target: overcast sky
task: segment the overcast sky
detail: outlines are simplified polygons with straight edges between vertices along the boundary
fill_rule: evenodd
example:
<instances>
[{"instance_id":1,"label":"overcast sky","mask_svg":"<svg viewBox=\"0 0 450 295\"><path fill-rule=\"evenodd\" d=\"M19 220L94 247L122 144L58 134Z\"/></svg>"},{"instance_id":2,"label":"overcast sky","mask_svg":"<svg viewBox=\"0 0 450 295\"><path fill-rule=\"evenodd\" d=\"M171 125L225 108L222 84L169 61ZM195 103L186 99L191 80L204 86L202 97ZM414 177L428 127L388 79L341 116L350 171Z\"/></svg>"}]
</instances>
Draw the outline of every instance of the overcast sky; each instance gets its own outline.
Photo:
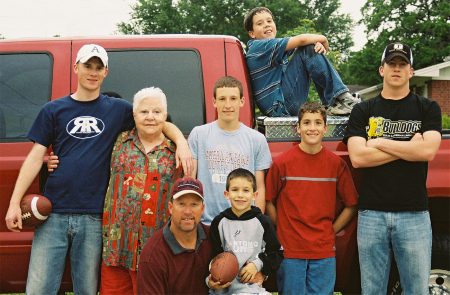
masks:
<instances>
[{"instance_id":1,"label":"overcast sky","mask_svg":"<svg viewBox=\"0 0 450 295\"><path fill-rule=\"evenodd\" d=\"M117 29L116 24L122 21L128 22L130 19L130 14L131 10L130 5L135 3L135 0L0 0L0 35L6 38L41 37L51 37L58 35L63 37L70 36L82 36L105 35L113 34ZM355 21L361 18L360 8L366 2L362 0L340 0L342 4L340 11L342 13L350 13ZM356 27L354 31L354 38L355 46L352 50L358 50L365 44L366 40L363 27Z\"/></svg>"}]
</instances>

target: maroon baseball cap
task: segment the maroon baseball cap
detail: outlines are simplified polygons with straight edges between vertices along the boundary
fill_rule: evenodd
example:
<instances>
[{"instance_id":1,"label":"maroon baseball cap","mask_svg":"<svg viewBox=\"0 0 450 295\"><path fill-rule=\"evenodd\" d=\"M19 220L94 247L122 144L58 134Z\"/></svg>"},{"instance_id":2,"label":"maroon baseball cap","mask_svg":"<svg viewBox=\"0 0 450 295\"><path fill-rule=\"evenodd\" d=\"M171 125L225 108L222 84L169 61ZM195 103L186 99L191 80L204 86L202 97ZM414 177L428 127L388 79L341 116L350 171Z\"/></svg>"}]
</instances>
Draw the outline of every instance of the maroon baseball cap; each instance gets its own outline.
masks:
<instances>
[{"instance_id":1,"label":"maroon baseball cap","mask_svg":"<svg viewBox=\"0 0 450 295\"><path fill-rule=\"evenodd\" d=\"M202 184L199 180L189 177L184 177L184 178L177 179L173 187L172 192L172 199L176 199L183 195L190 193L195 194L202 198L202 200L204 200L203 193L203 188Z\"/></svg>"}]
</instances>

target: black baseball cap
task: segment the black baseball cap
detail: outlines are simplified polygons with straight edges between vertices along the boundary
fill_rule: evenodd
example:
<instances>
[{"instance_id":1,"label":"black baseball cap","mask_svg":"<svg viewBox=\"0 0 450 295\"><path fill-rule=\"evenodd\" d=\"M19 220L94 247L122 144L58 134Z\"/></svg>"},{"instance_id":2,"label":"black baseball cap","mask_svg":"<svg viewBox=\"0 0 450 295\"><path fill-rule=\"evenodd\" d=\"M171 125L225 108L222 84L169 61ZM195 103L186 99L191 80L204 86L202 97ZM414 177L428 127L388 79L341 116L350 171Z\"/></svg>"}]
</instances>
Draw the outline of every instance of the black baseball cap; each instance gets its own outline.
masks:
<instances>
[{"instance_id":1,"label":"black baseball cap","mask_svg":"<svg viewBox=\"0 0 450 295\"><path fill-rule=\"evenodd\" d=\"M392 43L387 46L384 51L381 58L381 62L385 61L383 62L389 63L395 56L399 56L403 58L412 66L413 64L413 55L411 50L409 46L405 44L398 42L394 43Z\"/></svg>"}]
</instances>

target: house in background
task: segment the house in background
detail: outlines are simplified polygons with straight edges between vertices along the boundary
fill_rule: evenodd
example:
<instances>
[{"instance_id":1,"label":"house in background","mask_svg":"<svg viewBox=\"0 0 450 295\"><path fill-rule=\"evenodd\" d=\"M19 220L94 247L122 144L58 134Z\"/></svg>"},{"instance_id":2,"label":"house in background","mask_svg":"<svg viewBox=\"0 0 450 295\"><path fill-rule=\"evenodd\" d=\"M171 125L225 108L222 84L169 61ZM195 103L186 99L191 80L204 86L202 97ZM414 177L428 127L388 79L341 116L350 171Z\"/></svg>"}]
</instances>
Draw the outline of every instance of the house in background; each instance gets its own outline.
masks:
<instances>
[{"instance_id":1,"label":"house in background","mask_svg":"<svg viewBox=\"0 0 450 295\"><path fill-rule=\"evenodd\" d=\"M410 80L410 87L411 91L421 96L429 98L437 101L442 109L442 113L450 115L450 60L442 63L428 67L419 70L415 70L413 76ZM381 93L383 84L379 84L359 91L362 101L376 96Z\"/></svg>"}]
</instances>

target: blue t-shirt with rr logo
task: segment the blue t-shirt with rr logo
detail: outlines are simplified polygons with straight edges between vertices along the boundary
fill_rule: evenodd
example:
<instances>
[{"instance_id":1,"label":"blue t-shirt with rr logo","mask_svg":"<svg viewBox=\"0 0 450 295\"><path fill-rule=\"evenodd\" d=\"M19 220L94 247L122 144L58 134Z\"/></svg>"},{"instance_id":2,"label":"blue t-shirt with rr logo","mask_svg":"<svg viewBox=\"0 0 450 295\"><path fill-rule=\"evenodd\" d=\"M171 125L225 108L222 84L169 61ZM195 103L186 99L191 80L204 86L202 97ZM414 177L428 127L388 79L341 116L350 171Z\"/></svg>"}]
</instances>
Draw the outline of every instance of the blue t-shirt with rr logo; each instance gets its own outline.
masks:
<instances>
[{"instance_id":1,"label":"blue t-shirt with rr logo","mask_svg":"<svg viewBox=\"0 0 450 295\"><path fill-rule=\"evenodd\" d=\"M75 101L70 95L48 103L42 108L28 134L29 139L46 147L52 146L54 152L59 158L58 168L49 175L43 193L52 203L52 212L59 213L101 213L103 209L103 202L108 184L112 147L119 133L126 130L130 130L134 125L131 104L124 100L100 95L97 99L90 101Z\"/></svg>"}]
</instances>

